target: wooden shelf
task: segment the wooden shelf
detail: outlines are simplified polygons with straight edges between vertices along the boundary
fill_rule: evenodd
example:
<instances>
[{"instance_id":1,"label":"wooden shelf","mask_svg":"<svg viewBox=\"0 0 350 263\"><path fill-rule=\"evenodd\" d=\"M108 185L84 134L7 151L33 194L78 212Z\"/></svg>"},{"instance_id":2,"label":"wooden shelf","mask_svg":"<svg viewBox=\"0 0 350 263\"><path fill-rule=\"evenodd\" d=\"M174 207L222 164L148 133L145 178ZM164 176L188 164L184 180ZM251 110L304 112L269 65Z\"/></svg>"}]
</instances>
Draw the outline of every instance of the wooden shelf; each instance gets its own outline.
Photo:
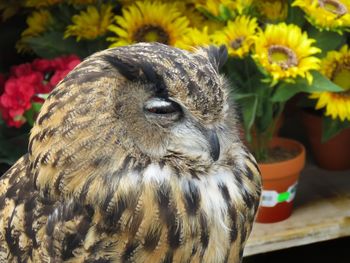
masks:
<instances>
[{"instance_id":1,"label":"wooden shelf","mask_svg":"<svg viewBox=\"0 0 350 263\"><path fill-rule=\"evenodd\" d=\"M314 165L308 165L302 173L299 182L293 213L291 217L281 222L270 224L265 224L255 223L252 233L247 243L244 254L246 256L287 248L333 239L341 237L350 236L350 171L333 172L322 170Z\"/></svg>"}]
</instances>

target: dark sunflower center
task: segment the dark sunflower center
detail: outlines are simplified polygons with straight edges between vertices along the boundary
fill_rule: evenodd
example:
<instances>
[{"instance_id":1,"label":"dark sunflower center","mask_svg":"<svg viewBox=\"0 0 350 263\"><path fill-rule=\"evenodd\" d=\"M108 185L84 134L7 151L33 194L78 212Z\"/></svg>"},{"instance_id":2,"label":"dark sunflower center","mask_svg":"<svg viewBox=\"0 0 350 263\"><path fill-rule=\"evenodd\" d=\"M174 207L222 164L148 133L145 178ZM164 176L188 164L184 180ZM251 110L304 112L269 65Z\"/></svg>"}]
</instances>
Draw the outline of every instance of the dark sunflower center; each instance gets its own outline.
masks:
<instances>
[{"instance_id":1,"label":"dark sunflower center","mask_svg":"<svg viewBox=\"0 0 350 263\"><path fill-rule=\"evenodd\" d=\"M268 59L271 64L274 63L278 64L281 68L285 70L291 67L296 66L297 66L298 62L297 56L293 50L287 47L280 45L271 45L268 49Z\"/></svg>"},{"instance_id":2,"label":"dark sunflower center","mask_svg":"<svg viewBox=\"0 0 350 263\"><path fill-rule=\"evenodd\" d=\"M239 37L235 39L232 42L231 40L230 46L234 49L236 50L240 48L242 45L245 38L246 37L243 36Z\"/></svg>"},{"instance_id":3,"label":"dark sunflower center","mask_svg":"<svg viewBox=\"0 0 350 263\"><path fill-rule=\"evenodd\" d=\"M350 95L350 65L344 65L342 66L338 66L336 70L334 72L332 77L332 81L336 84L344 89L344 93Z\"/></svg>"},{"instance_id":4,"label":"dark sunflower center","mask_svg":"<svg viewBox=\"0 0 350 263\"><path fill-rule=\"evenodd\" d=\"M159 42L165 44L169 44L169 36L167 32L162 28L159 26L149 25L145 25L137 30L134 34L133 39L137 42Z\"/></svg>"},{"instance_id":5,"label":"dark sunflower center","mask_svg":"<svg viewBox=\"0 0 350 263\"><path fill-rule=\"evenodd\" d=\"M344 97L349 97L350 99L350 90L346 90L348 91L344 91L343 94Z\"/></svg>"},{"instance_id":6,"label":"dark sunflower center","mask_svg":"<svg viewBox=\"0 0 350 263\"><path fill-rule=\"evenodd\" d=\"M332 97L339 99L349 99L350 97L350 90L342 92L336 92L331 94Z\"/></svg>"},{"instance_id":7,"label":"dark sunflower center","mask_svg":"<svg viewBox=\"0 0 350 263\"><path fill-rule=\"evenodd\" d=\"M337 0L319 0L318 2L320 7L330 12L339 16L341 16L345 15L348 11L346 6L339 1Z\"/></svg>"}]
</instances>

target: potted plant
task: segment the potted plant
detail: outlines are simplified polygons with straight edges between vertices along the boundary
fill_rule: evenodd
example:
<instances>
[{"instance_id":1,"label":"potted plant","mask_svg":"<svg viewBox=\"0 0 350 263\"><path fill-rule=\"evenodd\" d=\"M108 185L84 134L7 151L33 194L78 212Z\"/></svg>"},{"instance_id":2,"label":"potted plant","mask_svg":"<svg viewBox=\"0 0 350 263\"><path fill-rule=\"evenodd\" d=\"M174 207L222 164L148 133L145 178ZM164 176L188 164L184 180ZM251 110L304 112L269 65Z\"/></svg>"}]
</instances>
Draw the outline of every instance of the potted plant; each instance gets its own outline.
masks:
<instances>
[{"instance_id":1,"label":"potted plant","mask_svg":"<svg viewBox=\"0 0 350 263\"><path fill-rule=\"evenodd\" d=\"M322 60L320 72L336 85L342 88L342 92L335 93L327 91L319 92L315 92L308 96L307 105L312 106L303 111L303 120L314 157L318 165L322 168L330 170L343 170L350 169L350 80L350 50L348 46L344 44L339 51L329 51Z\"/></svg>"},{"instance_id":2,"label":"potted plant","mask_svg":"<svg viewBox=\"0 0 350 263\"><path fill-rule=\"evenodd\" d=\"M226 31L226 40L231 56L225 68L226 72L234 86L234 96L241 110L246 141L257 159L262 173L263 185L262 199L257 218L257 222L275 222L287 218L291 213L293 199L295 194L298 177L305 163L305 149L301 144L293 140L282 138L273 138L286 102L296 94L302 92L310 94L314 92L340 92L341 89L319 73L320 60L317 56L323 52L317 45L316 41L291 20L295 14L301 10L289 7L289 15L287 19L290 23L265 24L259 27L256 18L245 17L245 26L242 18L238 17L234 20L231 30ZM239 33L239 26L245 28ZM225 37L215 38L222 41ZM231 32L238 32L236 36Z\"/></svg>"}]
</instances>

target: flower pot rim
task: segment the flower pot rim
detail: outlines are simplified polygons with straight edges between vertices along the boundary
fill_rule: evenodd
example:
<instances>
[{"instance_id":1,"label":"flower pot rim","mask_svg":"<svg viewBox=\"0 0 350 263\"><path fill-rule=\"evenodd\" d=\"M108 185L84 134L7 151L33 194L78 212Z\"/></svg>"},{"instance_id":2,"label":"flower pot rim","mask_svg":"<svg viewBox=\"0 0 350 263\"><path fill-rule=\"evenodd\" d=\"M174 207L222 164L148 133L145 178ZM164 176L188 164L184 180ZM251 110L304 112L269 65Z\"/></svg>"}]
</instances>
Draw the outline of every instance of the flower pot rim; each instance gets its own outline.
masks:
<instances>
[{"instance_id":1,"label":"flower pot rim","mask_svg":"<svg viewBox=\"0 0 350 263\"><path fill-rule=\"evenodd\" d=\"M305 164L306 155L305 147L299 141L292 139L280 137L274 137L271 142L270 146L281 145L283 148L283 145L288 145L287 148L296 148L300 151L297 156L291 159L286 160L272 163L258 163L260 170L261 168L263 178L270 180L275 180L279 178L288 177L300 172L303 168ZM277 173L263 172L272 168L272 167L278 171L282 171Z\"/></svg>"}]
</instances>

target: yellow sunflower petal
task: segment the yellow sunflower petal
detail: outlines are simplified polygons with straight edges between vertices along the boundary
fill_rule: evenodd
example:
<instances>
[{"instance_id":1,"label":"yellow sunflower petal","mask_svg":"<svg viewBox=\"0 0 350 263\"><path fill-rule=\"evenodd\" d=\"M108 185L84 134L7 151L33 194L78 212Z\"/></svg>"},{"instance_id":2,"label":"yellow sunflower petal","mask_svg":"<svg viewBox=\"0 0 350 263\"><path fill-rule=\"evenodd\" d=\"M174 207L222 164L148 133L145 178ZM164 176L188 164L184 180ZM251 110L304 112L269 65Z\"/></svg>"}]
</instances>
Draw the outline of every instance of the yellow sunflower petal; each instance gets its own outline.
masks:
<instances>
[{"instance_id":1,"label":"yellow sunflower petal","mask_svg":"<svg viewBox=\"0 0 350 263\"><path fill-rule=\"evenodd\" d=\"M274 83L281 80L290 82L294 79L299 76L306 79L310 84L312 81L312 77L310 71L319 69L320 60L316 57L312 56L321 50L311 45L315 42L307 37L306 33L303 33L299 27L295 25L288 25L284 23L274 24L267 25L264 31L259 31L254 39L255 43L252 56L255 61L263 67L270 76Z\"/></svg>"},{"instance_id":2,"label":"yellow sunflower petal","mask_svg":"<svg viewBox=\"0 0 350 263\"><path fill-rule=\"evenodd\" d=\"M209 34L208 33L208 29L209 28L205 27L201 30L194 28L192 28L188 29L187 33L183 38L183 39L178 41L177 43L177 47L188 50L192 51L201 46L206 46L210 44L212 42Z\"/></svg>"},{"instance_id":3,"label":"yellow sunflower petal","mask_svg":"<svg viewBox=\"0 0 350 263\"><path fill-rule=\"evenodd\" d=\"M350 77L350 51L347 45L345 45L338 51L331 51L327 53L325 58L322 59L320 71L323 74L334 83L343 88L344 91L335 93L329 92L324 92L314 93L310 95L310 99L317 99L316 109L325 109L325 115L330 116L334 119L339 118L341 121L348 120L350 121L350 85L349 81Z\"/></svg>"},{"instance_id":4,"label":"yellow sunflower petal","mask_svg":"<svg viewBox=\"0 0 350 263\"><path fill-rule=\"evenodd\" d=\"M253 5L257 10L259 15L264 21L271 22L275 22L282 21L286 19L288 14L288 2L284 0L255 0L254 2L253 0Z\"/></svg>"},{"instance_id":5,"label":"yellow sunflower petal","mask_svg":"<svg viewBox=\"0 0 350 263\"><path fill-rule=\"evenodd\" d=\"M165 3L149 1L137 2L123 7L121 16L116 16L115 19L116 24L110 25L109 30L116 34L116 38L109 37L107 40L115 42L110 46L117 46L130 44L138 42L159 42L170 45L177 46L179 41L181 41L188 33L190 21L179 12L178 5L175 3Z\"/></svg>"},{"instance_id":6,"label":"yellow sunflower petal","mask_svg":"<svg viewBox=\"0 0 350 263\"><path fill-rule=\"evenodd\" d=\"M27 40L32 37L38 36L45 32L52 22L53 21L50 12L44 9L42 9L38 11L35 11L28 17L26 21L28 26L21 34L21 39L16 43L16 47L19 52L24 52L30 50L29 46L26 43Z\"/></svg>"},{"instance_id":7,"label":"yellow sunflower petal","mask_svg":"<svg viewBox=\"0 0 350 263\"><path fill-rule=\"evenodd\" d=\"M216 32L213 36L213 42L219 45L225 44L228 48L229 55L242 58L248 54L254 41L253 37L257 30L258 26L256 18L250 18L246 16L239 16L233 21L228 21L227 26L221 30Z\"/></svg>"},{"instance_id":8,"label":"yellow sunflower petal","mask_svg":"<svg viewBox=\"0 0 350 263\"><path fill-rule=\"evenodd\" d=\"M326 30L335 31L341 34L343 29L349 30L350 24L350 0L295 0L292 5L300 7L304 11L309 22L316 26L321 30Z\"/></svg>"},{"instance_id":9,"label":"yellow sunflower petal","mask_svg":"<svg viewBox=\"0 0 350 263\"><path fill-rule=\"evenodd\" d=\"M88 6L85 11L81 11L78 15L73 15L72 20L73 24L68 26L64 34L65 37L75 36L78 41L82 39L87 39L91 40L104 35L107 31L108 27L112 24L113 14L112 12L113 6L108 4L102 4L99 8L95 6Z\"/></svg>"}]
</instances>

